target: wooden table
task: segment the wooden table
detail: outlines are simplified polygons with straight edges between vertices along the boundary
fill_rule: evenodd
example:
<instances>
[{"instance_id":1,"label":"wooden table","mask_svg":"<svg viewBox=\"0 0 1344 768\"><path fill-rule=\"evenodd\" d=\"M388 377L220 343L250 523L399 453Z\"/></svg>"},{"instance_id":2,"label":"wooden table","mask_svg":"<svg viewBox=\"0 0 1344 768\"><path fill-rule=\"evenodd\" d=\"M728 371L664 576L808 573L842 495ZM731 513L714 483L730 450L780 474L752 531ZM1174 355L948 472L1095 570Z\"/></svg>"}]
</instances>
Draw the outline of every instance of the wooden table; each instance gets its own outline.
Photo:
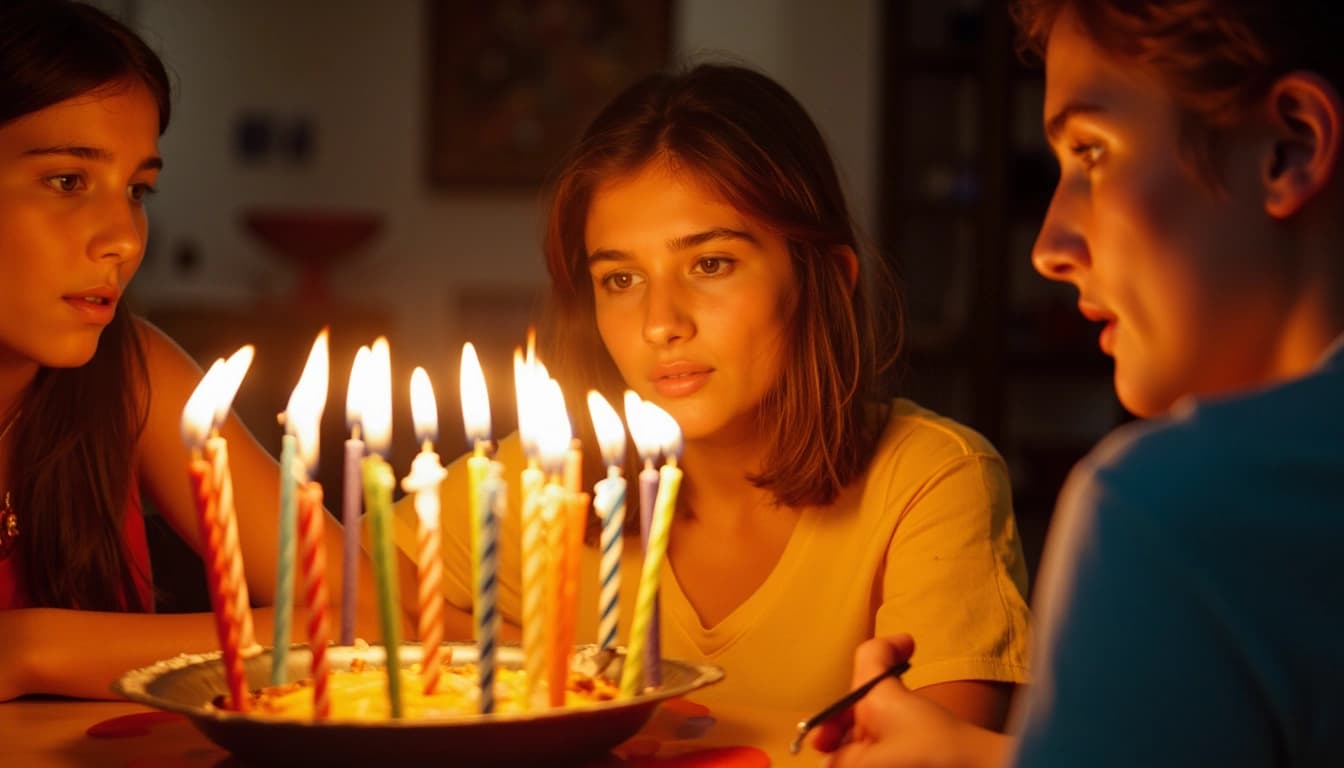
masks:
<instances>
[{"instance_id":1,"label":"wooden table","mask_svg":"<svg viewBox=\"0 0 1344 768\"><path fill-rule=\"evenodd\" d=\"M128 702L85 701L43 697L27 697L0 704L0 766L31 768L241 768L246 765L207 739L185 718ZM665 703L643 731L610 756L589 768L696 768L704 765L725 768L764 768L771 764L769 755L755 747L707 745L699 749L692 741L663 742L659 757L642 756L651 749L660 749L656 741L684 728L684 721L696 713L681 708L675 701ZM816 764L816 753L780 760L777 754L775 766Z\"/></svg>"}]
</instances>

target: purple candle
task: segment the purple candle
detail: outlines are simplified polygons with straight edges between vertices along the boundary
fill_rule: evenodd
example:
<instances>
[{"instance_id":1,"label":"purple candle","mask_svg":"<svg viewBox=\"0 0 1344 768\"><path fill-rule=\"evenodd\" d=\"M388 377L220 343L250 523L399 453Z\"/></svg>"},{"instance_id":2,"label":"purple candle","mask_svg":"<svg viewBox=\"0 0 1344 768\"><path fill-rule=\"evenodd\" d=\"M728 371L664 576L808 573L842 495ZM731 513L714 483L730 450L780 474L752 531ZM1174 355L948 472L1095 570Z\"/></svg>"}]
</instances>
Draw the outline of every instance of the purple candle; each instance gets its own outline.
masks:
<instances>
[{"instance_id":1,"label":"purple candle","mask_svg":"<svg viewBox=\"0 0 1344 768\"><path fill-rule=\"evenodd\" d=\"M356 587L359 576L360 532L363 499L362 462L365 456L365 446L361 436L361 414L359 409L364 393L368 360L371 350L366 344L357 351L350 375L346 401L347 426L351 429L351 437L345 441L342 511L342 523L344 527L343 572L341 609L340 645L353 645L356 610Z\"/></svg>"}]
</instances>

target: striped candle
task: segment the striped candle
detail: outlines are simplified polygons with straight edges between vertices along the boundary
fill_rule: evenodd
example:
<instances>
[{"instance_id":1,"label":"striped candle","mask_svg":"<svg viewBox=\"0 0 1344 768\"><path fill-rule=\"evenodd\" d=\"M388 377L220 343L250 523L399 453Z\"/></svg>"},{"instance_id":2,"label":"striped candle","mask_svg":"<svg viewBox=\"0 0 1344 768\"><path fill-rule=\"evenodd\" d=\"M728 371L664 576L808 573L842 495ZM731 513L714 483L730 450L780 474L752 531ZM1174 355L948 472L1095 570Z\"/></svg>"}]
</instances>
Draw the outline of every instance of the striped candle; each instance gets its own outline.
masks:
<instances>
[{"instance_id":1,"label":"striped candle","mask_svg":"<svg viewBox=\"0 0 1344 768\"><path fill-rule=\"evenodd\" d=\"M412 462L411 472L402 481L402 489L414 495L414 504L419 522L417 562L418 581L419 635L422 652L421 670L424 694L428 695L436 692L441 673L443 630L442 556L441 552L439 486L447 474L431 444L437 433L437 405L428 375L422 367L416 367L412 373L410 391L415 432L423 447Z\"/></svg>"},{"instance_id":2,"label":"striped candle","mask_svg":"<svg viewBox=\"0 0 1344 768\"><path fill-rule=\"evenodd\" d=\"M479 581L477 592L479 603L476 628L480 695L480 713L491 714L495 707L495 676L498 627L497 596L498 528L505 500L504 485L502 478L503 464L492 461L486 478L481 487L481 506L480 513L481 527L479 540L482 554L479 565Z\"/></svg>"},{"instance_id":3,"label":"striped candle","mask_svg":"<svg viewBox=\"0 0 1344 768\"><path fill-rule=\"evenodd\" d=\"M253 348L245 345L227 360L216 360L202 378L184 406L181 427L184 442L191 452L188 472L204 546L203 557L232 709L243 711L247 708L246 681L242 664L243 649L256 644L249 634L252 630L250 608L247 602L235 524L230 549L229 525L225 515L233 513L231 484L228 473L227 443L216 431L227 416L232 401L252 359Z\"/></svg>"},{"instance_id":4,"label":"striped candle","mask_svg":"<svg viewBox=\"0 0 1344 768\"><path fill-rule=\"evenodd\" d=\"M626 420L638 453L643 461L643 468L637 477L640 501L641 543L645 558L647 558L655 505L659 487L659 473L653 464L659 455L661 448L655 436L647 430L637 431L633 424L646 422L640 416L644 410L644 402L634 391L626 390L624 397ZM660 600L655 592L647 623L646 637L642 637L643 658L640 663L645 672L645 686L656 687L661 684L661 666L656 661L661 658L660 637Z\"/></svg>"},{"instance_id":5,"label":"striped candle","mask_svg":"<svg viewBox=\"0 0 1344 768\"><path fill-rule=\"evenodd\" d=\"M545 588L548 557L545 520L542 510L544 476L535 459L530 459L521 476L523 507L521 511L523 563L522 581L523 593L523 624L522 628L525 678L524 702L527 708L532 708L539 704L540 681L545 677L547 636L545 618L546 609Z\"/></svg>"},{"instance_id":6,"label":"striped candle","mask_svg":"<svg viewBox=\"0 0 1344 768\"><path fill-rule=\"evenodd\" d=\"M536 407L544 378L534 354L534 337L530 330L526 358L521 349L515 349L513 361L519 439L527 461L520 477L522 548L522 643L524 659L524 683L523 706L528 709L540 708L544 703L540 698L540 682L545 677L547 640L545 578L548 565L544 522L542 514L542 497L545 478L539 463L540 454L537 437L540 421Z\"/></svg>"},{"instance_id":7,"label":"striped candle","mask_svg":"<svg viewBox=\"0 0 1344 768\"><path fill-rule=\"evenodd\" d=\"M601 650L616 646L619 619L620 565L623 547L622 531L625 514L626 481L621 474L621 465L625 452L625 432L618 415L602 395L593 389L587 395L590 412L603 458L607 466L607 477L598 481L594 487L593 507L601 522L599 578L599 614L598 645Z\"/></svg>"},{"instance_id":8,"label":"striped candle","mask_svg":"<svg viewBox=\"0 0 1344 768\"><path fill-rule=\"evenodd\" d=\"M216 515L221 525L224 538L222 548L227 564L227 578L235 605L236 614L239 618L239 653L242 658L251 658L260 654L261 648L255 638L254 622L241 553L226 440L216 433L207 440L204 455L212 463L216 498Z\"/></svg>"},{"instance_id":9,"label":"striped candle","mask_svg":"<svg viewBox=\"0 0 1344 768\"><path fill-rule=\"evenodd\" d=\"M681 445L680 430L672 417L654 404L645 402L638 410L638 419L630 421L632 434L639 443L641 434L653 434L667 459L659 474L658 493L654 504L648 544L646 549L631 630L631 641L622 672L620 690L623 697L635 696L647 686L647 665L661 666L661 657L648 659L643 651L649 636L649 626L655 612L655 600L660 587L661 572L666 553L671 521L683 473L676 465ZM627 419L631 420L633 415L627 411Z\"/></svg>"},{"instance_id":10,"label":"striped candle","mask_svg":"<svg viewBox=\"0 0 1344 768\"><path fill-rule=\"evenodd\" d=\"M311 676L313 680L313 711L315 720L324 720L330 717L331 707L329 692L330 669L327 659L327 649L330 642L329 594L326 580L327 569L324 533L325 514L322 489L319 483L310 480L302 486L299 496L299 535L302 552L303 591L307 613L307 630L311 656Z\"/></svg>"},{"instance_id":11,"label":"striped candle","mask_svg":"<svg viewBox=\"0 0 1344 768\"><path fill-rule=\"evenodd\" d=\"M205 550L204 564L214 614L231 709L238 711L247 711L246 682L239 649L239 618L226 574L228 566L223 547L223 534L217 515L212 464L203 458L199 449L194 449L188 470Z\"/></svg>"}]
</instances>

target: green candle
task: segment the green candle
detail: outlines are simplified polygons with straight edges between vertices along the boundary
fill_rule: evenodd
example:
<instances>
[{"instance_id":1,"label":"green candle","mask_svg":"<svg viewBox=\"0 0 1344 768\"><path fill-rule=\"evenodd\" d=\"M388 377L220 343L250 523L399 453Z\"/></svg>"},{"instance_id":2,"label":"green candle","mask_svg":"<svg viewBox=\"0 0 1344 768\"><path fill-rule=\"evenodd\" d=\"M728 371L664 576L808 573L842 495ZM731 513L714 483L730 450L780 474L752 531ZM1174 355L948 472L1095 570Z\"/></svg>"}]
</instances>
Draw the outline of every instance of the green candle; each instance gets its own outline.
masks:
<instances>
[{"instance_id":1,"label":"green candle","mask_svg":"<svg viewBox=\"0 0 1344 768\"><path fill-rule=\"evenodd\" d=\"M296 517L295 475L293 469L296 460L297 440L286 428L286 433L282 439L282 451L280 461L280 496L279 551L277 565L277 580L274 608L274 640L273 644L271 684L277 686L287 683L286 666L287 653L290 643L292 615Z\"/></svg>"},{"instance_id":2,"label":"green candle","mask_svg":"<svg viewBox=\"0 0 1344 768\"><path fill-rule=\"evenodd\" d=\"M378 454L370 454L363 461L364 496L365 514L371 518L373 555L378 592L381 625L385 650L390 711L393 718L402 718L402 702L400 676L399 649L401 643L399 614L400 604L398 585L395 570L396 556L391 525L391 511L392 491L395 478L390 465Z\"/></svg>"}]
</instances>

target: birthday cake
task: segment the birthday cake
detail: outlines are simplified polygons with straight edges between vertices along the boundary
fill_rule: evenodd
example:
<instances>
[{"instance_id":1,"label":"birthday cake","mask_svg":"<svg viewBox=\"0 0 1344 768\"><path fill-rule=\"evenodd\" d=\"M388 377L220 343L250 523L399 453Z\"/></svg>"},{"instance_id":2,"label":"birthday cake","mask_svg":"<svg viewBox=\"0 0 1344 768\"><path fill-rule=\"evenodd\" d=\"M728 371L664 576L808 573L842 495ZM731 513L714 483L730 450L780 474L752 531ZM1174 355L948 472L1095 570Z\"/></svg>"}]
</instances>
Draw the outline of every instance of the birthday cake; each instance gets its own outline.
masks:
<instances>
[{"instance_id":1,"label":"birthday cake","mask_svg":"<svg viewBox=\"0 0 1344 768\"><path fill-rule=\"evenodd\" d=\"M413 664L400 669L403 719L436 719L478 714L480 709L480 690L477 665L471 663L443 665L435 692L426 695L419 665ZM388 720L387 670L353 659L349 668L331 671L328 684L332 719L367 721ZM310 721L313 717L312 679L304 679L287 684L267 687L250 693L248 704L249 714ZM599 676L589 676L570 671L565 696L565 707L579 707L616 699L619 690L611 681ZM502 667L496 669L495 689L495 713L512 713L528 711L524 705L525 673L522 669Z\"/></svg>"}]
</instances>

